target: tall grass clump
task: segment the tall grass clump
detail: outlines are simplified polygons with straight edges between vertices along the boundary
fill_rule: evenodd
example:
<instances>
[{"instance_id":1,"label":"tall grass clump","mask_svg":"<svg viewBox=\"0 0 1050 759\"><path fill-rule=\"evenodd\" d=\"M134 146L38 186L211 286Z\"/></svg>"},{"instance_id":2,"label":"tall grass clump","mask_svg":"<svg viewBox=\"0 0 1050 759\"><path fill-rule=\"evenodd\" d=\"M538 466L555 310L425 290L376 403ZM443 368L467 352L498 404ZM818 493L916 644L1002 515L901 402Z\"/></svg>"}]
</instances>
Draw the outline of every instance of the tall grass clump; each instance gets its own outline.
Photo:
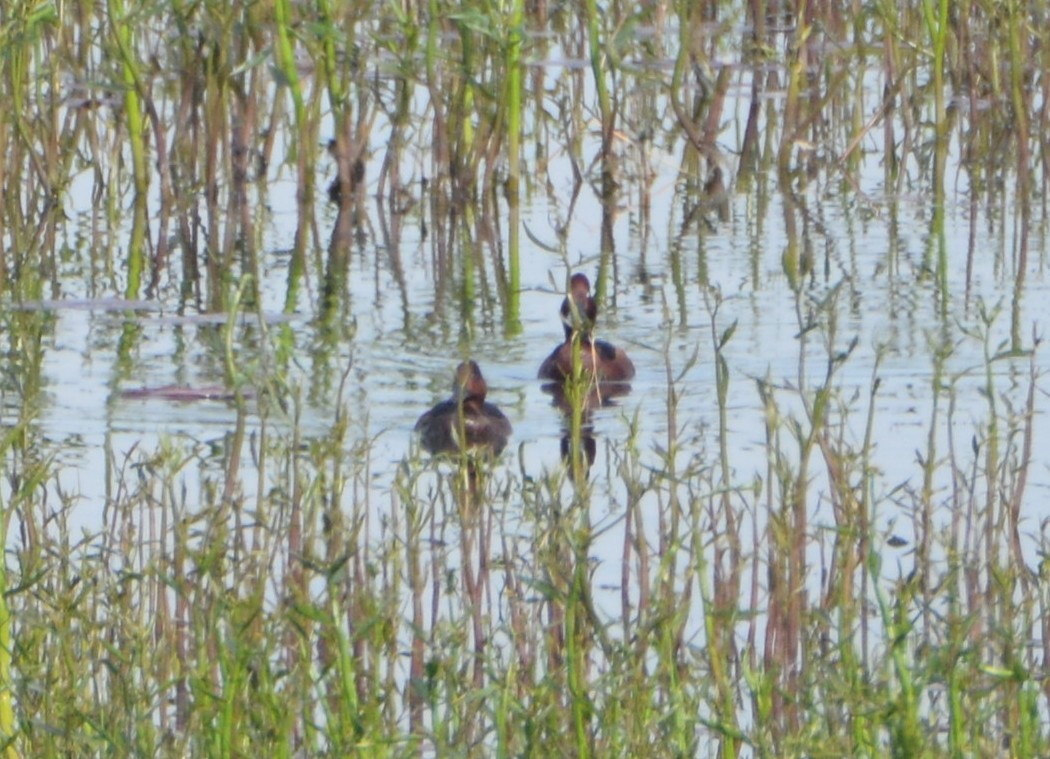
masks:
<instances>
[{"instance_id":1,"label":"tall grass clump","mask_svg":"<svg viewBox=\"0 0 1050 759\"><path fill-rule=\"evenodd\" d=\"M145 253L147 200L150 178L146 157L147 145L143 96L146 87L137 57L139 47L133 39L132 32L135 23L134 14L128 12L122 0L108 0L108 14L112 27L110 32L121 64L123 89L123 113L131 157L134 195L133 208L133 218L127 254L127 274L125 295L130 301L138 297L145 265Z\"/></svg>"}]
</instances>

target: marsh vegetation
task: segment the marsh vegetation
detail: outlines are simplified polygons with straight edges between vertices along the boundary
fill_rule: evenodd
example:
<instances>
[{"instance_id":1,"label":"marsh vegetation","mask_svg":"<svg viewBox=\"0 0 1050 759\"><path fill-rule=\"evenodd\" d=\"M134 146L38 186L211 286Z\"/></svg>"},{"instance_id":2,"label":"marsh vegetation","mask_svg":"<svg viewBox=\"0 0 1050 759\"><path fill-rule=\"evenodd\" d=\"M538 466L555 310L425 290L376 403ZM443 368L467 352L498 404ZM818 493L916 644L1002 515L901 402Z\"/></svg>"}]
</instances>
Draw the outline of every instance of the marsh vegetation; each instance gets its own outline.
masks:
<instances>
[{"instance_id":1,"label":"marsh vegetation","mask_svg":"<svg viewBox=\"0 0 1050 759\"><path fill-rule=\"evenodd\" d=\"M405 756L1046 756L1050 751L1050 594L1047 581L1046 355L1049 50L1040 6L1012 1L535 3L131 2L57 4L19 0L0 7L0 275L3 564L0 571L0 750L6 756ZM630 392L589 404L585 387L544 394L536 370L562 334L558 311L572 272L586 272L602 309L598 330L629 352L637 371ZM412 436L416 418L447 395L454 366L475 359L514 432L500 458L429 457Z\"/></svg>"}]
</instances>

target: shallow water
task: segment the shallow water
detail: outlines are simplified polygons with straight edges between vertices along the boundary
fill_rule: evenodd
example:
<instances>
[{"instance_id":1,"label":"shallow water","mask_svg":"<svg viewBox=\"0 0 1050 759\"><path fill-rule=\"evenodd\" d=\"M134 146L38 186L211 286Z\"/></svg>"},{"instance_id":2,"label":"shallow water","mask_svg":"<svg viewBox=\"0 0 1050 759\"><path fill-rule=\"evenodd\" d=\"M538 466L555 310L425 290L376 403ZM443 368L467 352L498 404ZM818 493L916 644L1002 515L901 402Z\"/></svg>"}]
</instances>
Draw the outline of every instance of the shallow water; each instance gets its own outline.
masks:
<instances>
[{"instance_id":1,"label":"shallow water","mask_svg":"<svg viewBox=\"0 0 1050 759\"><path fill-rule=\"evenodd\" d=\"M290 99L262 53L232 75L257 110L231 96L209 133L195 68L173 55L172 78L152 82L167 142L183 179L165 221L156 176L148 194L150 252L171 245L157 279L132 300L127 281L133 217L116 100L90 109L51 248L2 316L12 325L0 400L7 427L27 420L27 443L8 455L16 487L28 459L54 462L27 507L71 554L145 578L136 591L209 606L210 586L184 590L167 573L194 577L208 557L165 566L169 547L231 555L220 582L237 599L244 581L237 559L263 543L261 613L281 629L286 593L302 579L322 609L348 604L347 634L357 635L355 612L381 598L393 642L359 638L385 682L390 734L420 734L413 692L424 657L445 656L446 634L465 664L448 702L521 666L539 683L562 658L558 610L568 596L565 567L583 567L598 614L587 634L615 638L653 674L660 670L646 626L663 627L667 603L687 608L674 655L697 685L702 720L729 702L709 688L708 623L731 626L736 723L745 731L760 721L750 674L764 669L773 689L792 690L792 671L824 667L823 645L832 639L858 652L872 684L889 670L877 588L916 617L915 660L926 667L955 597L936 583L967 585L962 628L1012 603L991 597L1000 563L1021 585L1032 579L990 546L1008 542L1007 505L1026 473L1018 531L1023 562L1034 571L1048 546L1042 506L1050 486L1045 405L1048 234L1041 194L1025 229L1016 170L994 144L996 111L975 93L954 101L942 192L937 190L933 108L922 55L889 109L883 53L817 34L800 107L809 120L786 138L793 26L769 31L767 52L749 58L744 31L725 23L698 31L705 54L680 88L686 99L706 97L719 71L730 72L713 144L694 152L668 98L677 40L649 21L607 44L627 52L607 78L618 110L609 158L602 164L599 109L583 31L535 32L526 40L519 313L507 305L513 219L506 197L506 146L479 148L499 94L502 58L487 58L468 92L454 51L425 74L421 48L401 56L383 20L362 34L365 55L352 89L367 132L361 192L340 207L326 200L337 163L324 148L337 129L322 95L320 134L302 138L287 110L271 126L266 115ZM535 374L562 335L558 308L572 272L584 271L601 291L600 336L626 349L638 370L630 393L592 414L597 456L585 486L566 477L560 450L564 421ZM454 366L467 356L477 360L515 433L487 478L483 511L462 505L463 470L423 455L412 430L420 414L449 395ZM614 697L602 675L620 652L589 642L595 702ZM804 464L810 413L830 372L827 423ZM32 550L32 518L9 532L11 570ZM451 154L476 147L467 189L456 186ZM303 154L317 157L312 206L299 197ZM716 165L728 181L725 210L702 189ZM942 721L938 674L925 686L923 716ZM236 524L214 544L192 511ZM212 187L195 151L210 147L221 163ZM777 592L801 601L797 618L776 617ZM1024 425L1033 381L1032 459L1024 462ZM180 104L196 102L195 131L187 147ZM466 662L468 639L486 651L485 672ZM242 186L232 165L242 146L252 157ZM66 101L59 116L83 116L83 93ZM697 723L701 751L725 737ZM957 540L951 530L983 530L995 541ZM154 722L175 702L163 681ZM830 621L841 590L857 605ZM184 607L167 616L174 630L190 626ZM719 399L717 357L727 370L728 394ZM483 587L473 599L467 586L475 561ZM316 69L303 65L304 87L313 98ZM1011 629L1026 648L1042 632ZM456 121L468 96L474 98L468 126ZM872 458L861 459L870 411ZM979 567L965 580L954 576L959 562ZM817 644L789 640L809 625ZM247 194L247 214L235 213L238 187ZM973 666L1002 666L998 649ZM786 563L796 545L806 557L799 568ZM264 166L261 146L272 133L275 147ZM846 510L866 495L871 513ZM1031 187L1046 189L1038 160ZM440 43L457 47L449 24ZM342 515L355 525L329 531ZM791 708L771 719L789 726ZM190 654L211 657L208 641Z\"/></svg>"},{"instance_id":2,"label":"shallow water","mask_svg":"<svg viewBox=\"0 0 1050 759\"><path fill-rule=\"evenodd\" d=\"M876 461L886 490L922 477L915 452L926 448L931 407L932 345L942 340L954 345L945 372L960 375L954 435L966 444L989 411L981 392L984 345L963 332L980 327L980 305L1003 309L989 327L993 351L1009 338L1017 227L1009 188L998 205L971 201L957 143L951 147L944 228L948 265L943 284L938 282L930 223L934 200L920 185L900 196L883 188L881 130L867 133L853 186L831 172L829 181L812 181L795 199L807 209L786 210L773 173L759 174L749 186L731 188L728 220L711 213L682 233L683 211L691 200L678 172L684 141L671 130L666 144L623 140L621 163L626 168L616 215L600 328L602 336L626 348L639 370L630 395L595 415L596 437L615 450L635 417L642 450L667 442L667 372L676 378L678 435L702 440L710 457L717 449L711 304L720 296L714 331L737 325L724 351L730 374L728 446L737 487L765 476L764 417L755 380L786 388L778 396L792 413L801 413L791 388L799 384L800 324L816 318L823 327L807 334L806 382L818 382L826 369L828 315L837 319L835 353L857 344L835 380L844 397L860 393L848 422L853 440L860 442L876 353L882 351L875 418ZM396 465L413 451L412 426L421 412L447 395L453 367L465 354L477 358L490 384L490 397L510 418L516 430L505 463L532 476L559 467L560 417L534 377L538 365L560 338L561 285L572 270L597 275L602 206L593 188L585 183L570 218L565 208L573 187L569 159L563 154L544 163L549 194L536 185L523 206L523 222L532 236L556 248L559 226L564 234L563 253L553 253L524 236L521 257L521 332L505 333L486 247L459 235L456 245L479 244L478 292L467 337L454 287L462 283L459 272L434 268L432 238L422 234L427 208L418 180L426 159L420 155L402 177L418 201L406 216L394 251L377 235L379 202L370 199L349 259L348 291L341 312L353 327L334 346L319 337L320 272L309 274L293 316L281 317L290 248L299 219L294 183L278 175L255 200L263 255L262 304L270 330L286 322L294 335L292 380L304 387L306 433L324 431L337 404L338 375L351 364L345 399L354 436L374 439L371 483L379 502L387 503ZM133 447L149 451L162 439L219 440L233 424L234 412L223 402L124 397L121 392L140 387L223 385L223 315L188 313L166 294L133 310L92 279L66 279L60 298L25 306L54 316L46 333L40 430L64 465L60 480L82 496L76 517L90 531L105 499L106 440L118 459ZM1033 233L1017 323L1026 346L1046 330L1046 234ZM719 144L729 163L738 151L748 104L747 71L741 71L741 86L731 88ZM793 215L812 268L796 290L784 266L788 217ZM85 181L69 195L70 231L98 224ZM251 361L259 356L260 331L250 316L233 332L238 351ZM1035 461L1027 495L1032 518L1050 481L1045 465ZM129 321L139 326L130 360L119 365L115 347ZM324 245L335 224L335 206L320 204L313 219ZM994 364L1001 388L1026 369L1026 358ZM909 540L906 514L880 514ZM594 130L588 131L580 154L593 157L599 147ZM811 507L817 522L828 520L826 493ZM641 164L653 172L648 185L629 182ZM371 192L382 153L377 150L366 170ZM1050 431L1039 411L1035 451ZM317 191L321 198L332 167L322 162ZM606 468L606 445L600 445L595 478ZM663 464L649 451L642 456L655 468ZM382 146L386 133L377 127L372 140ZM833 308L817 305L836 290ZM877 92L879 78L871 74L868 89Z\"/></svg>"}]
</instances>

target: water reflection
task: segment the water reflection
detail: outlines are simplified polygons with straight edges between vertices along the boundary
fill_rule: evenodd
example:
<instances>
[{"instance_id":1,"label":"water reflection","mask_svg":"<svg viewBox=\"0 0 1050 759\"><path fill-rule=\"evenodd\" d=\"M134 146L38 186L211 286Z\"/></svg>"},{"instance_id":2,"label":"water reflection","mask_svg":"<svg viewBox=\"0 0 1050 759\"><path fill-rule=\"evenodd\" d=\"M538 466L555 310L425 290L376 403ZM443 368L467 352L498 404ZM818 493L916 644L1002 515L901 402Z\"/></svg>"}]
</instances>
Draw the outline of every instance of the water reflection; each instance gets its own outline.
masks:
<instances>
[{"instance_id":1,"label":"water reflection","mask_svg":"<svg viewBox=\"0 0 1050 759\"><path fill-rule=\"evenodd\" d=\"M588 473L595 460L597 447L595 431L594 414L597 409L614 406L617 398L625 397L631 390L631 384L624 382L610 382L598 383L586 378L574 380L570 378L563 382L547 382L541 387L544 393L551 396L551 403L561 414L560 453L571 478L576 479L577 472Z\"/></svg>"}]
</instances>

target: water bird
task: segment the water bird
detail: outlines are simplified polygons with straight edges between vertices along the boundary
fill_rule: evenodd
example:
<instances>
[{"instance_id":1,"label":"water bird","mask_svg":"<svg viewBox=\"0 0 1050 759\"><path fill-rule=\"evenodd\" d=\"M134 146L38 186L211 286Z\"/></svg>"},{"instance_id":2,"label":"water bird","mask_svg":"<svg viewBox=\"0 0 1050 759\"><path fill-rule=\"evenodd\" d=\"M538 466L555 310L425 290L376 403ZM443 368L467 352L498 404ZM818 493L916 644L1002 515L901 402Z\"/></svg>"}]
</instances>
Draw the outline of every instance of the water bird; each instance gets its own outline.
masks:
<instances>
[{"instance_id":1,"label":"water bird","mask_svg":"<svg viewBox=\"0 0 1050 759\"><path fill-rule=\"evenodd\" d=\"M596 379L599 383L616 382L626 382L635 376L635 369L633 363L623 350L605 341L592 338L597 315L597 303L591 295L590 282L586 275L578 272L571 277L568 295L561 304L560 312L565 334L565 341L555 348L542 364L538 373L539 378L560 382L573 375L573 360L574 344L579 346L579 358L583 374Z\"/></svg>"},{"instance_id":2,"label":"water bird","mask_svg":"<svg viewBox=\"0 0 1050 759\"><path fill-rule=\"evenodd\" d=\"M452 396L421 415L414 428L420 435L422 446L432 454L476 451L498 456L505 447L512 430L511 423L498 407L486 401L487 384L477 363L468 359L457 366L452 386Z\"/></svg>"}]
</instances>

